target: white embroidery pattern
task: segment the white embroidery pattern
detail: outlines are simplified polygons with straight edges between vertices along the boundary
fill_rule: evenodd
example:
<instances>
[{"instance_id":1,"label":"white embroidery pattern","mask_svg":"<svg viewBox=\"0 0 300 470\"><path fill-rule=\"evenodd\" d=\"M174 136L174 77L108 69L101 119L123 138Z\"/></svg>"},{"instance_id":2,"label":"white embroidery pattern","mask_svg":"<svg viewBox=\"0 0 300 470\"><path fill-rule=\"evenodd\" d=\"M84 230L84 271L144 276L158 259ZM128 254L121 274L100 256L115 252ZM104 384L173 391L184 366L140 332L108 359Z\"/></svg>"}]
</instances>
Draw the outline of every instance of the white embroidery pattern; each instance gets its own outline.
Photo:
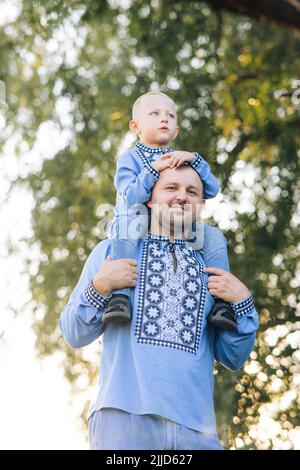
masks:
<instances>
[{"instance_id":1,"label":"white embroidery pattern","mask_svg":"<svg viewBox=\"0 0 300 470\"><path fill-rule=\"evenodd\" d=\"M160 236L152 236L147 240L143 240L141 267L141 278L138 302L137 320L135 333L139 343L149 344L175 348L195 355L199 347L206 293L206 287L204 283L203 271L204 267L198 260L191 247L183 240L176 240L173 245L177 261L177 268L175 274L173 258L168 240Z\"/></svg>"}]
</instances>

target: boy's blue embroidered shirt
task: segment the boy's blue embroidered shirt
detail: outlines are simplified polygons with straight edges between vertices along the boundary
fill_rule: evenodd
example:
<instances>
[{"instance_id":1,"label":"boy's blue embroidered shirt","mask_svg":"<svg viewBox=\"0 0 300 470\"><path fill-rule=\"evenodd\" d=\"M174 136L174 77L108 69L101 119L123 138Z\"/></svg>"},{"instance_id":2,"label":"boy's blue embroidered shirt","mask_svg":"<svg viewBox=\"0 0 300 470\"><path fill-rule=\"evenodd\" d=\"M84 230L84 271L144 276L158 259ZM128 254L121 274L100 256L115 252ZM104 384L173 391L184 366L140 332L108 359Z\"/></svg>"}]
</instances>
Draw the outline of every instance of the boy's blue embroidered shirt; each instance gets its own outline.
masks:
<instances>
[{"instance_id":1,"label":"boy's blue embroidered shirt","mask_svg":"<svg viewBox=\"0 0 300 470\"><path fill-rule=\"evenodd\" d=\"M115 215L113 221L108 224L107 233L109 238L128 238L127 229L133 219L137 218L136 205L145 204L151 197L152 189L159 177L160 173L153 168L152 163L162 156L165 153L174 151L173 147L161 148L156 148L147 146L140 142L133 147L122 154L117 161L117 167L114 182L117 193L116 203L114 211ZM212 173L209 165L198 153L194 152L195 158L191 165L198 174L203 184L204 197L208 199L216 196L219 191L219 184L215 177ZM141 217L141 224L147 226L147 214L145 210ZM126 217L126 221L121 219ZM145 232L146 227L141 233Z\"/></svg>"},{"instance_id":2,"label":"boy's blue embroidered shirt","mask_svg":"<svg viewBox=\"0 0 300 470\"><path fill-rule=\"evenodd\" d=\"M171 244L166 237L148 233L146 239L139 240L136 246L136 258L139 262L138 269L139 274L138 285L132 291L133 318L129 324L102 324L103 309L111 296L101 296L93 287L92 280L107 256L111 254L112 240L104 240L95 247L85 264L81 277L60 317L59 325L65 339L74 348L84 347L101 336L103 344L100 360L100 383L99 394L89 413L104 407L118 408L135 414L153 414L165 417L183 425L202 432L216 433L216 427L213 400L213 364L215 359L231 370L235 370L241 367L252 351L258 326L258 316L251 298L233 304L237 314L238 332L216 330L205 321L214 301L207 289L207 273L203 273L204 266L216 266L229 271L226 241L218 229L205 225L204 238L205 242L203 252L192 249L189 241L177 239Z\"/></svg>"}]
</instances>

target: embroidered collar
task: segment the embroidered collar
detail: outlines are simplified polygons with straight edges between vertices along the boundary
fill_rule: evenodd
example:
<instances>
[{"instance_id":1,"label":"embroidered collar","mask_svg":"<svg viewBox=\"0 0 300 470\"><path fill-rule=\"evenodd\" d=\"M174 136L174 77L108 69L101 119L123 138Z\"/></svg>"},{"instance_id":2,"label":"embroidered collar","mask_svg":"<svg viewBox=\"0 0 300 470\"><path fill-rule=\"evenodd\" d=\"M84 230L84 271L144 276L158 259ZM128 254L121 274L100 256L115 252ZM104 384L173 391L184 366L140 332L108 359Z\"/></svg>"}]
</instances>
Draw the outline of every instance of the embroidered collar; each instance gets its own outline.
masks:
<instances>
[{"instance_id":1,"label":"embroidered collar","mask_svg":"<svg viewBox=\"0 0 300 470\"><path fill-rule=\"evenodd\" d=\"M190 239L174 239L172 243L170 241L168 237L164 235L156 234L149 232L147 234L147 239L150 240L166 241L167 242L170 244L183 245L185 245L194 241L195 241L196 236Z\"/></svg>"},{"instance_id":2,"label":"embroidered collar","mask_svg":"<svg viewBox=\"0 0 300 470\"><path fill-rule=\"evenodd\" d=\"M145 152L151 153L154 154L158 154L170 152L174 150L172 147L160 148L162 147L151 147L147 146L141 142L138 142L136 145L139 149Z\"/></svg>"}]
</instances>

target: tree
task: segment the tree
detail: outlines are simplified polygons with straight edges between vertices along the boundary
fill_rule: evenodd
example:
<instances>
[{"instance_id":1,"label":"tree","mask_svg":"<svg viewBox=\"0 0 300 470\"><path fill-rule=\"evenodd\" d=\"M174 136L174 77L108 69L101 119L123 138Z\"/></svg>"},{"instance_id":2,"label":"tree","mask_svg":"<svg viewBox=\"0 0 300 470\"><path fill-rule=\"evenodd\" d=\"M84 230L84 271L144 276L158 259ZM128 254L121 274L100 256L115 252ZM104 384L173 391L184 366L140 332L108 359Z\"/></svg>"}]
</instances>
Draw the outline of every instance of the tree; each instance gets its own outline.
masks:
<instances>
[{"instance_id":1,"label":"tree","mask_svg":"<svg viewBox=\"0 0 300 470\"><path fill-rule=\"evenodd\" d=\"M242 15L250 16L249 17L267 24L276 25L290 28L296 31L300 30L300 0L209 0L209 3L217 10L224 9Z\"/></svg>"},{"instance_id":2,"label":"tree","mask_svg":"<svg viewBox=\"0 0 300 470\"><path fill-rule=\"evenodd\" d=\"M32 307L35 313L36 347L41 356L61 351L66 375L76 388L80 388L79 378L86 377L86 383L95 380L98 363L86 357L84 351L72 351L64 343L57 326L58 318L78 278L86 258L99 239L99 208L102 203L114 203L113 177L115 170L115 158L128 128L132 104L139 95L151 89L161 89L174 98L179 107L181 132L176 140L176 148L196 150L205 155L221 182L224 198L221 204L231 205L232 213L227 229L232 271L247 284L254 295L261 322L256 348L245 368L233 375L216 367L216 401L220 434L227 447L275 448L279 438L264 439L257 430L262 411L272 403L278 404L270 411L281 425L278 436L289 445L289 431L297 427L296 362L297 295L294 290L298 285L296 251L298 238L296 209L299 197L297 149L299 142L299 85L295 72L299 63L299 38L290 32L209 8L209 3L196 1L185 2L137 1L125 7L116 2L90 0L84 3L76 0L65 3L52 0L43 5L35 0L23 2L20 18L0 31L0 80L6 83L8 108L5 113L6 122L2 142L13 137L21 159L25 151L32 149L45 122L50 123L62 143L59 149L49 153L40 169L19 177L15 184L28 185L36 202L33 212L33 237L25 242L40 250L37 269L32 269L37 260L28 259L28 269L31 274ZM219 221L217 212L211 223Z\"/></svg>"}]
</instances>

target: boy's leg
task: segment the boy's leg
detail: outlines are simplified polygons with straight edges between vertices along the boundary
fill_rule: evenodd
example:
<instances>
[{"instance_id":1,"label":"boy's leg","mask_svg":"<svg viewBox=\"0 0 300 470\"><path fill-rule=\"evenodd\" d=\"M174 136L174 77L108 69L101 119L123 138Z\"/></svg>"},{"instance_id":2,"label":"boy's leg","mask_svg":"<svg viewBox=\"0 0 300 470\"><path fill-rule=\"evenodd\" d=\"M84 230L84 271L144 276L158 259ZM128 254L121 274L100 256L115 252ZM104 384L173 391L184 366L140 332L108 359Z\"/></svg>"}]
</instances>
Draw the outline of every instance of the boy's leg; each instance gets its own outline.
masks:
<instances>
[{"instance_id":1,"label":"boy's leg","mask_svg":"<svg viewBox=\"0 0 300 470\"><path fill-rule=\"evenodd\" d=\"M121 289L112 291L112 296L105 309L103 315L103 323L111 321L127 322L131 320L132 312L130 301L131 288L125 288ZM113 239L112 242L112 256L113 260L118 259L131 258L135 259L136 253L136 245L133 240L121 239Z\"/></svg>"},{"instance_id":2,"label":"boy's leg","mask_svg":"<svg viewBox=\"0 0 300 470\"><path fill-rule=\"evenodd\" d=\"M215 327L219 329L232 331L235 332L237 331L237 324L235 315L229 303L224 301L216 296L212 296L215 302L215 304L208 316L207 321ZM199 248L195 249L201 249L204 245L204 224L197 223L196 225L197 237L197 242L200 247L201 243L203 245ZM221 267L215 263L212 267ZM206 267L210 267L209 262ZM208 278L212 275L208 274Z\"/></svg>"},{"instance_id":3,"label":"boy's leg","mask_svg":"<svg viewBox=\"0 0 300 470\"><path fill-rule=\"evenodd\" d=\"M188 235L189 240L194 240L189 243L191 247L195 250L199 250L203 249L204 245L204 226L203 222L193 222L192 227Z\"/></svg>"}]
</instances>

